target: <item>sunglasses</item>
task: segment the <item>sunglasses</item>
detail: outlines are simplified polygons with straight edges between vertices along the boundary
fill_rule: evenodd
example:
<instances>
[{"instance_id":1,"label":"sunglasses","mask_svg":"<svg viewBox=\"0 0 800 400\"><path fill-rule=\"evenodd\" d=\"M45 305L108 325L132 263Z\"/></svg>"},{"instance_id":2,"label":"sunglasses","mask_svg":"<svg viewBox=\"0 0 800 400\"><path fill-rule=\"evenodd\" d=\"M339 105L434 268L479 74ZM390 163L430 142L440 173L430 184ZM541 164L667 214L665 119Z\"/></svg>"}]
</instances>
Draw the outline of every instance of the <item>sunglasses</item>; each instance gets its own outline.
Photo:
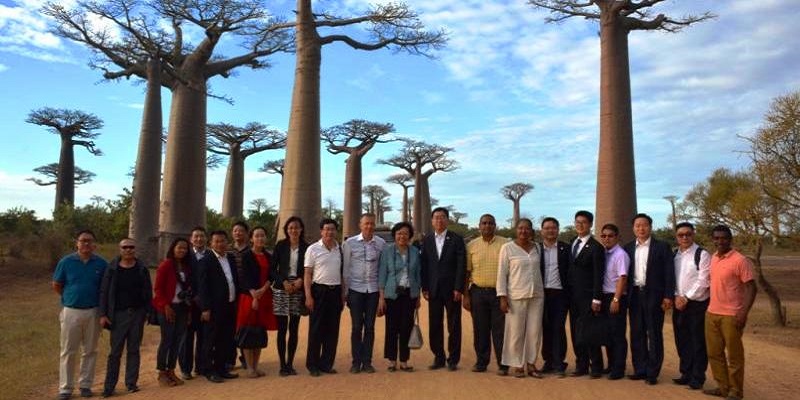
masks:
<instances>
[{"instance_id":1,"label":"sunglasses","mask_svg":"<svg viewBox=\"0 0 800 400\"><path fill-rule=\"evenodd\" d=\"M123 246L120 246L121 249L126 250L131 250L135 249L135 246L131 245L127 245Z\"/></svg>"}]
</instances>

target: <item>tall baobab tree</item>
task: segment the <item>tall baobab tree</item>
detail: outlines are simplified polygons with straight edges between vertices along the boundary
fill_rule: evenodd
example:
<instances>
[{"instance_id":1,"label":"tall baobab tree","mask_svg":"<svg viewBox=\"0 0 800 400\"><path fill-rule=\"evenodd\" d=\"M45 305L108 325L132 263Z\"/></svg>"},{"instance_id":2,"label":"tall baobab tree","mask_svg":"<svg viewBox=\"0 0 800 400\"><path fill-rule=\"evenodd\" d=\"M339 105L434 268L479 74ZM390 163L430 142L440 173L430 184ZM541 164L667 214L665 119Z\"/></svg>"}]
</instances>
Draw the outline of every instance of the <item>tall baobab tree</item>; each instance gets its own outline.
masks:
<instances>
[{"instance_id":1,"label":"tall baobab tree","mask_svg":"<svg viewBox=\"0 0 800 400\"><path fill-rule=\"evenodd\" d=\"M48 186L58 184L59 164L57 163L51 163L35 168L33 171L38 173L46 177L46 180L32 177L27 179L40 186ZM74 185L76 186L91 182L95 176L94 172L84 170L76 166L74 168Z\"/></svg>"},{"instance_id":2,"label":"tall baobab tree","mask_svg":"<svg viewBox=\"0 0 800 400\"><path fill-rule=\"evenodd\" d=\"M411 221L410 209L409 204L408 189L413 186L414 177L406 173L400 173L389 176L386 180L387 183L392 183L400 185L403 189L403 193L401 207L401 221L406 222Z\"/></svg>"},{"instance_id":3,"label":"tall baobab tree","mask_svg":"<svg viewBox=\"0 0 800 400\"><path fill-rule=\"evenodd\" d=\"M654 16L651 8L664 0L528 0L529 5L552 11L552 16L547 18L547 22L559 22L575 17L599 21L601 54L600 87L600 140L597 178L595 227L608 223L621 223L630 219L637 209L634 156L628 45L628 33L638 30L657 30L676 32L688 25L715 17L707 12L700 15L689 15L676 19L660 14ZM622 237L630 239L629 229Z\"/></svg>"},{"instance_id":4,"label":"tall baobab tree","mask_svg":"<svg viewBox=\"0 0 800 400\"><path fill-rule=\"evenodd\" d=\"M268 66L263 58L277 52L291 50L293 45L291 34L292 23L285 23L269 15L262 0L200 1L163 0L152 2L139 2L132 0L113 0L106 2L78 2L75 9L67 9L58 4L48 3L43 9L45 14L54 18L58 29L64 36L89 46L96 54L107 78L146 77L146 60L137 56L137 49L144 49L157 55L162 67L162 85L171 89L172 97L159 217L160 242L163 248L176 237L188 235L193 226L205 224L206 156L206 106L208 94L208 80L216 76L229 77L237 67L264 68ZM240 44L244 49L237 55L225 57L214 53L222 37L239 38L231 44ZM188 42L187 28L203 31L196 45ZM106 24L92 24L93 19L108 22L119 32L112 32Z\"/></svg>"},{"instance_id":5,"label":"tall baobab tree","mask_svg":"<svg viewBox=\"0 0 800 400\"><path fill-rule=\"evenodd\" d=\"M388 199L391 194L379 185L367 185L363 187L363 195L367 197L367 203L365 207L367 211L376 215L376 225L383 225L383 216L388 206Z\"/></svg>"},{"instance_id":6,"label":"tall baobab tree","mask_svg":"<svg viewBox=\"0 0 800 400\"><path fill-rule=\"evenodd\" d=\"M667 196L662 197L670 203L671 207L671 215L670 217L673 230L674 231L678 230L677 229L677 224L676 205L676 201L677 201L679 197L675 195L669 195Z\"/></svg>"},{"instance_id":7,"label":"tall baobab tree","mask_svg":"<svg viewBox=\"0 0 800 400\"><path fill-rule=\"evenodd\" d=\"M95 115L78 110L60 109L45 107L30 112L25 122L37 125L47 127L50 132L59 136L61 144L57 175L55 202L55 209L64 204L74 205L74 194L76 170L74 155L74 146L84 147L90 154L97 156L102 155L102 151L96 147L93 140L101 134L96 131L103 128L103 121Z\"/></svg>"},{"instance_id":8,"label":"tall baobab tree","mask_svg":"<svg viewBox=\"0 0 800 400\"><path fill-rule=\"evenodd\" d=\"M428 144L420 141L404 140L405 144L398 154L388 159L380 159L378 163L392 166L402 169L414 177L413 223L415 232L426 234L430 231L430 223L431 201L429 187L429 177L436 172L449 172L458 168L458 163L447 156L454 149L446 146Z\"/></svg>"},{"instance_id":9,"label":"tall baobab tree","mask_svg":"<svg viewBox=\"0 0 800 400\"><path fill-rule=\"evenodd\" d=\"M416 13L400 2L374 6L361 15L346 17L312 11L312 0L297 0L295 29L296 41L296 62L285 163L285 178L281 193L279 220L285 220L292 215L299 216L308 223L319 220L321 199L320 164L320 71L322 59L322 47L334 43L342 43L358 50L372 51L384 48L406 51L411 54L428 55L427 51L440 46L446 41L444 32L431 32L425 30ZM351 36L343 32L358 32L355 27L362 27L363 39ZM341 32L322 35L318 32L319 28ZM312 240L317 233L309 231Z\"/></svg>"},{"instance_id":10,"label":"tall baobab tree","mask_svg":"<svg viewBox=\"0 0 800 400\"><path fill-rule=\"evenodd\" d=\"M279 149L285 147L286 139L285 133L274 129L270 129L267 125L255 122L251 122L242 127L225 123L207 124L207 152L222 156L229 156L223 195L222 210L222 215L231 218L243 217L244 192L244 164L247 157L268 150Z\"/></svg>"},{"instance_id":11,"label":"tall baobab tree","mask_svg":"<svg viewBox=\"0 0 800 400\"><path fill-rule=\"evenodd\" d=\"M520 218L520 201L522 197L535 188L532 184L522 182L512 183L501 188L500 191L504 198L512 201L513 205L512 226L516 226L516 225Z\"/></svg>"},{"instance_id":12,"label":"tall baobab tree","mask_svg":"<svg viewBox=\"0 0 800 400\"><path fill-rule=\"evenodd\" d=\"M346 161L345 179L343 235L348 237L359 233L359 218L361 207L362 169L362 160L365 154L373 148L376 143L385 143L395 139L388 137L394 130L394 126L390 123L380 123L355 119L342 124L332 127L322 131L322 140L327 143L327 151L333 154L347 153L348 157Z\"/></svg>"}]
</instances>

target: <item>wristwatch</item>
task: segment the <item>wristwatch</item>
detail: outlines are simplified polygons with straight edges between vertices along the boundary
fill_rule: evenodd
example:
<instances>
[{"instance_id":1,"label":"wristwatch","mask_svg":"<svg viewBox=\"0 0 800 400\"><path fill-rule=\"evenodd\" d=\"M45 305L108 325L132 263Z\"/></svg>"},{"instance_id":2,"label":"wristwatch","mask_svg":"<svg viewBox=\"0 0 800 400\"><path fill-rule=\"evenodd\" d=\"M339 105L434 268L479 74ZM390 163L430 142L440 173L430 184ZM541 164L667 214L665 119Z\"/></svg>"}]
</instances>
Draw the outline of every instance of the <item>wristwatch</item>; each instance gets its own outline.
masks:
<instances>
[{"instance_id":1,"label":"wristwatch","mask_svg":"<svg viewBox=\"0 0 800 400\"><path fill-rule=\"evenodd\" d=\"M612 301L613 303L617 303L619 302L619 298L615 297L613 297Z\"/></svg>"}]
</instances>

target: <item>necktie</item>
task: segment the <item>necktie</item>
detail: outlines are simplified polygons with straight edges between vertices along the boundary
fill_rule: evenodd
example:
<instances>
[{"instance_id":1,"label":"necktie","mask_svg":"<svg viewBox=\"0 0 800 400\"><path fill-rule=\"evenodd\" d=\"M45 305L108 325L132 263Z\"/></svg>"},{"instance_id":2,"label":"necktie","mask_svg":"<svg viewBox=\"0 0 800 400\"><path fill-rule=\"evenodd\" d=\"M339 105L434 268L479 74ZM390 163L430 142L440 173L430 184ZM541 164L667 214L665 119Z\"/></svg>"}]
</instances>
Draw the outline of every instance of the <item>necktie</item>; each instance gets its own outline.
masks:
<instances>
[{"instance_id":1,"label":"necktie","mask_svg":"<svg viewBox=\"0 0 800 400\"><path fill-rule=\"evenodd\" d=\"M572 255L573 259L576 258L577 255L580 248L581 242L582 242L581 239L577 239L572 249Z\"/></svg>"}]
</instances>

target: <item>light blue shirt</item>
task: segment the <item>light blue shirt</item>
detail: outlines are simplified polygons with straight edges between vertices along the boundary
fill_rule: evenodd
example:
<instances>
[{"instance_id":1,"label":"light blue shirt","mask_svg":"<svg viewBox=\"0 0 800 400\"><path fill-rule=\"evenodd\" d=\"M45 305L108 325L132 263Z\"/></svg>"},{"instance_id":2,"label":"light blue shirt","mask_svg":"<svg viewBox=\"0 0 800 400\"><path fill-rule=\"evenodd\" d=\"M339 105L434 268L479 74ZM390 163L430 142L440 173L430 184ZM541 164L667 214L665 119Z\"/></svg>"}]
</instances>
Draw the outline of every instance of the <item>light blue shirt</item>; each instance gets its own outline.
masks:
<instances>
[{"instance_id":1,"label":"light blue shirt","mask_svg":"<svg viewBox=\"0 0 800 400\"><path fill-rule=\"evenodd\" d=\"M378 272L381 253L386 242L381 238L375 235L369 240L364 240L362 233L350 238L344 243L342 248L344 258L343 275L345 284L347 288L360 293L373 293L378 292Z\"/></svg>"}]
</instances>

